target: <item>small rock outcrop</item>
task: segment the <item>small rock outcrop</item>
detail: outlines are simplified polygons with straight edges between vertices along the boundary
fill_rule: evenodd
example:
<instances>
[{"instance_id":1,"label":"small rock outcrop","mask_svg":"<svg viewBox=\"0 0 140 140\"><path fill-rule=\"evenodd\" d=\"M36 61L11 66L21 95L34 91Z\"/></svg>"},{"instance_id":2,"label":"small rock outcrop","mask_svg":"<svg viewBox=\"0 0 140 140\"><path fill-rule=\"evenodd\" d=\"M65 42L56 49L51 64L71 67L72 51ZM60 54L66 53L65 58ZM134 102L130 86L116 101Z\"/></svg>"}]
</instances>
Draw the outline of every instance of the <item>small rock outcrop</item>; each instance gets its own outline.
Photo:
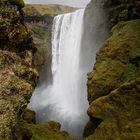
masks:
<instances>
[{"instance_id":1,"label":"small rock outcrop","mask_svg":"<svg viewBox=\"0 0 140 140\"><path fill-rule=\"evenodd\" d=\"M74 139L70 137L68 133L64 131L60 131L61 125L59 123L51 121L42 123L40 124L35 124L35 112L28 109L27 109L23 112L22 119L20 119L19 126L20 126L20 130L22 137L23 140L74 140Z\"/></svg>"}]
</instances>

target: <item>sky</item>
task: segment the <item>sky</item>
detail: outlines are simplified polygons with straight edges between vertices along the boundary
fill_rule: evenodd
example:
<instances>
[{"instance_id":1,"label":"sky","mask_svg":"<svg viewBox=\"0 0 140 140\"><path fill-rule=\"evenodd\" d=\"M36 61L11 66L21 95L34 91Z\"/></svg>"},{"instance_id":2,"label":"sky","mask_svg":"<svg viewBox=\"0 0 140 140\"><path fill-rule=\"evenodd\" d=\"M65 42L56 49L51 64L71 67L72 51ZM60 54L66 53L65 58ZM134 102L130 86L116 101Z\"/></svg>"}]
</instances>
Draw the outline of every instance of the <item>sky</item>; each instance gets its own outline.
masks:
<instances>
[{"instance_id":1,"label":"sky","mask_svg":"<svg viewBox=\"0 0 140 140\"><path fill-rule=\"evenodd\" d=\"M86 5L87 4L88 4L90 0L24 0L25 2L25 3L40 4L57 4L68 5L78 7L85 7Z\"/></svg>"}]
</instances>

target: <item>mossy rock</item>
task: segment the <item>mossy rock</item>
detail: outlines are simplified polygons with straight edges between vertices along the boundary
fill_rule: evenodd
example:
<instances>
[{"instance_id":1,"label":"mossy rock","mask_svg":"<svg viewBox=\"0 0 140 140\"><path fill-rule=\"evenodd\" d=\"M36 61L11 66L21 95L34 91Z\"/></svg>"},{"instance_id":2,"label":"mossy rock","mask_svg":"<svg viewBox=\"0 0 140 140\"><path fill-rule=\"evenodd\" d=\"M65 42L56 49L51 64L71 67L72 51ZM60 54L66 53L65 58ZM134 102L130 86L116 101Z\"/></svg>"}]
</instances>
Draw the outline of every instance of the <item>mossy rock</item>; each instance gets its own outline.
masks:
<instances>
[{"instance_id":1,"label":"mossy rock","mask_svg":"<svg viewBox=\"0 0 140 140\"><path fill-rule=\"evenodd\" d=\"M22 10L21 9L23 6L23 1L9 0L1 0L0 3L0 59L0 140L9 140L22 139L21 134L19 128L19 119L21 119L24 110L27 106L31 97L37 81L38 74L34 67L33 66L33 55L35 46L34 46L30 33L24 23Z\"/></svg>"},{"instance_id":2,"label":"mossy rock","mask_svg":"<svg viewBox=\"0 0 140 140\"><path fill-rule=\"evenodd\" d=\"M35 112L27 108L24 110L22 117L24 121L25 120L28 124L29 123L35 124L36 123L35 116Z\"/></svg>"},{"instance_id":3,"label":"mossy rock","mask_svg":"<svg viewBox=\"0 0 140 140\"><path fill-rule=\"evenodd\" d=\"M113 26L119 22L122 21L124 21L138 19L140 18L140 4L139 0L110 0L111 3L109 13L111 14L109 14L110 16L111 26Z\"/></svg>"},{"instance_id":4,"label":"mossy rock","mask_svg":"<svg viewBox=\"0 0 140 140\"><path fill-rule=\"evenodd\" d=\"M60 129L60 124L52 121L40 124L39 125L29 124L24 121L21 121L20 123L22 135L23 139L38 140L75 140L69 136L66 132L61 132Z\"/></svg>"},{"instance_id":5,"label":"mossy rock","mask_svg":"<svg viewBox=\"0 0 140 140\"><path fill-rule=\"evenodd\" d=\"M18 118L19 118L21 113L27 105L30 98L32 94L33 88L30 84L16 76L13 72L6 68L2 70L0 70L0 113L1 111L0 118L0 128L1 126L0 133L0 139L5 140L13 139L18 132L16 132L18 130ZM12 131L16 131L14 132Z\"/></svg>"},{"instance_id":6,"label":"mossy rock","mask_svg":"<svg viewBox=\"0 0 140 140\"><path fill-rule=\"evenodd\" d=\"M87 138L85 140L133 140L139 140L140 138L140 116L139 112L140 108L140 101L139 103L140 95L140 77L136 79L131 81L126 82L123 84L117 89L113 91L108 95L97 99L98 100L93 101L88 110L88 114L93 117L102 120L98 125L93 134L91 135Z\"/></svg>"},{"instance_id":7,"label":"mossy rock","mask_svg":"<svg viewBox=\"0 0 140 140\"><path fill-rule=\"evenodd\" d=\"M96 63L92 72L88 74L88 84L87 82L88 88L88 95L90 103L97 98L108 94L113 90L120 86L124 82L129 80L135 78L140 75L140 20L132 20L134 21L124 22L119 24L113 28L111 37L109 38L97 54L96 61Z\"/></svg>"},{"instance_id":8,"label":"mossy rock","mask_svg":"<svg viewBox=\"0 0 140 140\"><path fill-rule=\"evenodd\" d=\"M22 8L26 5L25 4L23 0L10 0L11 3L16 5L20 7L21 8Z\"/></svg>"},{"instance_id":9,"label":"mossy rock","mask_svg":"<svg viewBox=\"0 0 140 140\"><path fill-rule=\"evenodd\" d=\"M26 59L23 59L15 53L8 51L6 51L0 50L0 100L0 113L1 111L0 118L0 127L2 128L0 131L0 139L4 140L15 139L21 136L20 133L18 123L18 119L20 118L23 111L26 107L32 95L32 94L35 84L37 74L36 72L31 66Z\"/></svg>"},{"instance_id":10,"label":"mossy rock","mask_svg":"<svg viewBox=\"0 0 140 140\"><path fill-rule=\"evenodd\" d=\"M139 98L140 100L139 92L140 82L138 77L140 77L140 20L131 20L133 21L122 22L118 24L112 29L112 33L108 40L107 40L103 46L97 53L96 59L96 63L92 72L88 74L88 84L87 82L88 90L88 97L90 104L88 111L88 115L90 116L90 121L85 130L85 134L86 140L121 140L125 139L129 140L136 139L136 140L140 139L140 134L139 136L140 129L139 108L140 110Z\"/></svg>"}]
</instances>

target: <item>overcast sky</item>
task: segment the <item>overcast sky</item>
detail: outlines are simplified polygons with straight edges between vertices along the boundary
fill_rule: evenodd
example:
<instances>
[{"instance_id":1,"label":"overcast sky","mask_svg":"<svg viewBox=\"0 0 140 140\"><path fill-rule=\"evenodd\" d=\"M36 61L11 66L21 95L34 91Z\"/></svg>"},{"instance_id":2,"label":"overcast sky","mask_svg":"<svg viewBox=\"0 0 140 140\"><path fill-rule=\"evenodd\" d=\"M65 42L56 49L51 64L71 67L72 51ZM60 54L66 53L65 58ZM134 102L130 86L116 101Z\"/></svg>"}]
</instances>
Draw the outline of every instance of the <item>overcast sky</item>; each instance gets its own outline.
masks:
<instances>
[{"instance_id":1,"label":"overcast sky","mask_svg":"<svg viewBox=\"0 0 140 140\"><path fill-rule=\"evenodd\" d=\"M26 4L27 3L40 4L58 4L69 5L73 6L82 7L86 6L86 4L91 0L24 0Z\"/></svg>"}]
</instances>

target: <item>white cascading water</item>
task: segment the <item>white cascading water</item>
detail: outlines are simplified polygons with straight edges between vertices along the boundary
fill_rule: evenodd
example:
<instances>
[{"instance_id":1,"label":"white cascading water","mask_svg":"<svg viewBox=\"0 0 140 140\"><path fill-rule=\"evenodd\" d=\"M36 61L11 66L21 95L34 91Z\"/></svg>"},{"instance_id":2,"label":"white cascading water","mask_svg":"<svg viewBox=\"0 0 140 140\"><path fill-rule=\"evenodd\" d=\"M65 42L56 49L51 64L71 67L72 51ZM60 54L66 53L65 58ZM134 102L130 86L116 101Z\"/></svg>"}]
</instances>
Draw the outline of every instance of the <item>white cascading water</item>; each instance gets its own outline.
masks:
<instances>
[{"instance_id":1,"label":"white cascading water","mask_svg":"<svg viewBox=\"0 0 140 140\"><path fill-rule=\"evenodd\" d=\"M87 94L86 82L87 74L92 68L95 62L96 52L103 43L106 38L108 33L107 28L107 22L105 3L109 0L92 0L86 12L84 9L78 10L75 12L67 14L59 15L55 17L53 22L52 37L52 82L46 84L42 84L37 87L32 97L31 102L28 107L36 112L37 123L49 120L53 120L61 123L62 129L66 131L76 138L81 140L84 128L88 120L88 117L86 111L88 107ZM84 25L82 24L84 20Z\"/></svg>"},{"instance_id":2,"label":"white cascading water","mask_svg":"<svg viewBox=\"0 0 140 140\"><path fill-rule=\"evenodd\" d=\"M53 22L52 37L52 70L53 80L53 84L45 87L44 86L37 88L31 100L29 107L37 112L37 117L38 121L52 120L60 122L62 126L62 130L66 130L68 132L73 136L77 138L81 138L83 131L85 125L88 120L88 117L86 111L88 107L88 104L86 91L82 91L83 87L81 87L80 81L83 74L80 68L80 53L83 23L84 9L80 9L75 12L61 15L55 17ZM84 88L86 89L86 83ZM84 76L86 77L86 72Z\"/></svg>"}]
</instances>

